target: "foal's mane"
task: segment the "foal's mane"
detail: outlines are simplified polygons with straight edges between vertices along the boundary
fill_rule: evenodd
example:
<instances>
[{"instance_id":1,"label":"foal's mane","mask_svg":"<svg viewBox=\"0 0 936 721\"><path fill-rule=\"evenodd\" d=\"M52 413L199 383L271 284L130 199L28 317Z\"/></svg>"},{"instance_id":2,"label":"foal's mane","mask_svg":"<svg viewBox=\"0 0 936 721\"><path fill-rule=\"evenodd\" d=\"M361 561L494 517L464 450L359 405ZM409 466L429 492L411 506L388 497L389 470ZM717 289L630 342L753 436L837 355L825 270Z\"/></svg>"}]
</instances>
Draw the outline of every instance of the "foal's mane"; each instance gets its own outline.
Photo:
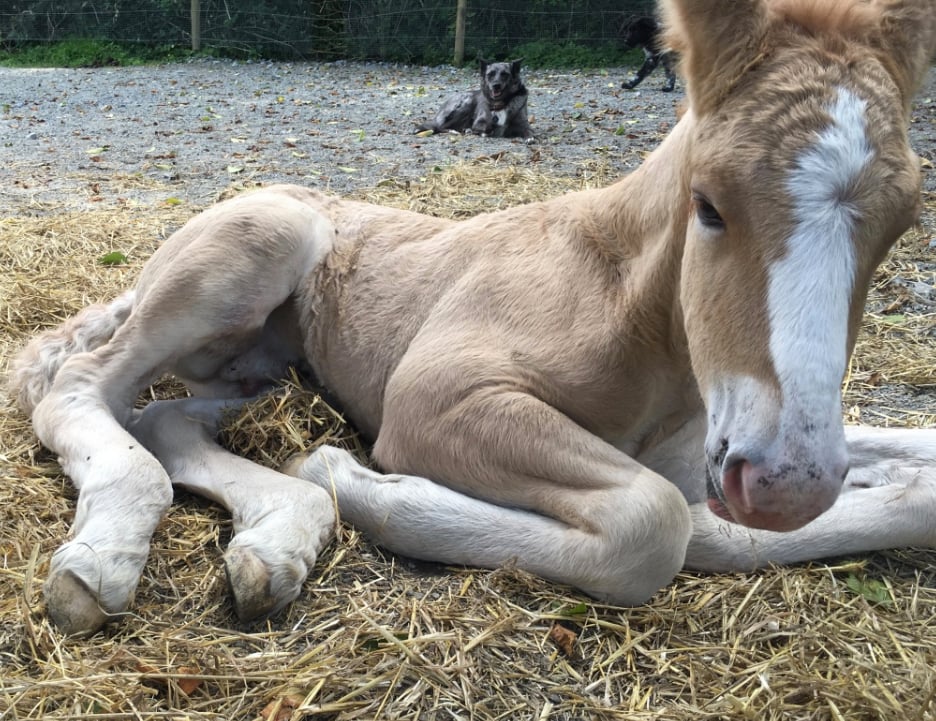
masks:
<instances>
[{"instance_id":1,"label":"foal's mane","mask_svg":"<svg viewBox=\"0 0 936 721\"><path fill-rule=\"evenodd\" d=\"M866 40L880 24L881 8L876 4L861 0L773 0L769 3L771 14L775 20L785 21L797 25L802 30L814 35L834 33L848 38Z\"/></svg>"},{"instance_id":2,"label":"foal's mane","mask_svg":"<svg viewBox=\"0 0 936 721\"><path fill-rule=\"evenodd\" d=\"M905 113L909 111L909 104L930 64L936 57L936 16L928 4L935 0L921 0L903 3L896 0L767 0L772 19L794 24L803 32L815 35L834 35L846 42L854 42L869 49L888 70L898 85L903 96Z\"/></svg>"},{"instance_id":3,"label":"foal's mane","mask_svg":"<svg viewBox=\"0 0 936 721\"><path fill-rule=\"evenodd\" d=\"M771 56L792 45L816 48L821 46L837 55L876 58L898 84L906 109L936 50L936 19L929 4L935 0L765 0L762 4L751 2L750 6L730 4L737 12L714 12L712 1L696 5L663 0L660 6L665 28L664 43L679 53L692 104L698 113L703 114L718 106L744 76Z\"/></svg>"}]
</instances>

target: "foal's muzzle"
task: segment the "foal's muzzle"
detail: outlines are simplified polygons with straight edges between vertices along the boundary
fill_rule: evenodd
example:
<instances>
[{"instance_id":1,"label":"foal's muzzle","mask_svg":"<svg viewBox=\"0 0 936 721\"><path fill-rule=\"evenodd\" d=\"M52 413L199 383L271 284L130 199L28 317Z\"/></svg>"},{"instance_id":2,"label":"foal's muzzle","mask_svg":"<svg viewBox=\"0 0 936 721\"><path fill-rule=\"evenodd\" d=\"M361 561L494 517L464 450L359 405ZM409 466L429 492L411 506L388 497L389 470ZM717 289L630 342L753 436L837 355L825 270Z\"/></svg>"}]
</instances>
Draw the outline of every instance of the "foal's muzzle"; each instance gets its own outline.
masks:
<instances>
[{"instance_id":1,"label":"foal's muzzle","mask_svg":"<svg viewBox=\"0 0 936 721\"><path fill-rule=\"evenodd\" d=\"M719 517L736 522L748 527L779 532L795 530L815 519L834 504L848 470L847 454L843 450L829 450L822 459L810 459L801 453L789 452L778 459L760 458L755 460L730 451L726 454L716 453L715 457L722 456L721 463L709 468L708 479L709 508Z\"/></svg>"}]
</instances>

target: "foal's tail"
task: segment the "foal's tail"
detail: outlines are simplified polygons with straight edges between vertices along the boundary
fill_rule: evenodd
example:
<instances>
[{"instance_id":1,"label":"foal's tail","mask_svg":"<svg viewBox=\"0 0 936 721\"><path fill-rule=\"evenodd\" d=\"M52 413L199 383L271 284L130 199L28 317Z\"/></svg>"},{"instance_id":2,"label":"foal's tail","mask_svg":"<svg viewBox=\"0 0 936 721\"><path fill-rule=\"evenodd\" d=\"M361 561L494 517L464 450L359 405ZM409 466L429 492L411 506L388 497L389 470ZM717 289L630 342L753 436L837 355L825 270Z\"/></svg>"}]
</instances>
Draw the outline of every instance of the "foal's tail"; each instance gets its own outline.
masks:
<instances>
[{"instance_id":1,"label":"foal's tail","mask_svg":"<svg viewBox=\"0 0 936 721\"><path fill-rule=\"evenodd\" d=\"M60 368L69 357L75 354L93 350L108 342L114 333L130 314L134 301L134 291L129 291L107 304L95 304L87 307L57 327L45 331L30 341L13 359L8 384L9 394L27 414L31 415L33 410L49 391Z\"/></svg>"}]
</instances>

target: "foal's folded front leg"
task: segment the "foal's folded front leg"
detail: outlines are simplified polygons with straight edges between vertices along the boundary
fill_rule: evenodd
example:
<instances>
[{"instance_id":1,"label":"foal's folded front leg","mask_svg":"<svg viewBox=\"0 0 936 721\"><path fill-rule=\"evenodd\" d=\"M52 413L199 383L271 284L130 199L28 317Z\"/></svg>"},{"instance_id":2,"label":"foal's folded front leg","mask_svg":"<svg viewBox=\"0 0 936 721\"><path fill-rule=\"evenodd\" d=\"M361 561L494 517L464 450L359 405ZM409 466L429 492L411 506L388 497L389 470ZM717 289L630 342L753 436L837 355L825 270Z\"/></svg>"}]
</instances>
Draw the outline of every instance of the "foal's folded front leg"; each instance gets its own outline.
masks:
<instances>
[{"instance_id":1,"label":"foal's folded front leg","mask_svg":"<svg viewBox=\"0 0 936 721\"><path fill-rule=\"evenodd\" d=\"M439 466L448 463L447 485L425 477L401 473L381 474L361 466L345 450L324 446L308 457L294 459L283 470L325 487L335 495L342 516L387 549L419 559L492 568L511 564L542 577L572 585L597 598L617 604L640 604L673 578L682 565L690 532L688 507L678 488L592 435L537 399L518 393L502 393L499 398L468 400L461 413L434 419L434 424L385 423L381 434L414 434L391 443L414 449L410 457L429 469L426 474L443 479ZM468 418L485 419L467 432L451 428ZM536 427L531 434L513 431ZM388 454L391 463L406 464Z\"/></svg>"},{"instance_id":2,"label":"foal's folded front leg","mask_svg":"<svg viewBox=\"0 0 936 721\"><path fill-rule=\"evenodd\" d=\"M152 403L131 423L132 433L157 456L169 473L173 484L213 500L231 512L235 535L224 555L225 565L237 615L244 622L267 616L280 610L296 598L320 551L332 537L336 520L332 499L321 488L282 474L227 452L213 441L221 415L232 408L230 401L190 398Z\"/></svg>"}]
</instances>

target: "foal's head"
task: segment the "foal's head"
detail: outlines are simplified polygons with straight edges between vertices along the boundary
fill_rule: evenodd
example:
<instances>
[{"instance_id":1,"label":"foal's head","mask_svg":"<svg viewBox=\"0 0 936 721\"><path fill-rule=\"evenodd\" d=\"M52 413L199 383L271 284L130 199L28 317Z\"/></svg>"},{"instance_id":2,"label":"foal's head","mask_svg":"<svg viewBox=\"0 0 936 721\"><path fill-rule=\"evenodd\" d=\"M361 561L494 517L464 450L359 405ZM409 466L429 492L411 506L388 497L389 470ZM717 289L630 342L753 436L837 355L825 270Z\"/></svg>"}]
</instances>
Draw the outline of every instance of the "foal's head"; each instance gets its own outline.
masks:
<instances>
[{"instance_id":1,"label":"foal's head","mask_svg":"<svg viewBox=\"0 0 936 721\"><path fill-rule=\"evenodd\" d=\"M712 510L749 526L777 530L792 530L812 520L834 502L849 465L841 416L840 386L853 345L872 272L891 246L918 216L920 171L905 134L909 102L933 52L936 35L936 8L932 0L855 0L775 0L771 1L671 0L664 7L671 42L683 57L689 97L690 148L686 170L689 213L682 270L681 300L693 364L708 412L707 456Z\"/></svg>"}]
</instances>

